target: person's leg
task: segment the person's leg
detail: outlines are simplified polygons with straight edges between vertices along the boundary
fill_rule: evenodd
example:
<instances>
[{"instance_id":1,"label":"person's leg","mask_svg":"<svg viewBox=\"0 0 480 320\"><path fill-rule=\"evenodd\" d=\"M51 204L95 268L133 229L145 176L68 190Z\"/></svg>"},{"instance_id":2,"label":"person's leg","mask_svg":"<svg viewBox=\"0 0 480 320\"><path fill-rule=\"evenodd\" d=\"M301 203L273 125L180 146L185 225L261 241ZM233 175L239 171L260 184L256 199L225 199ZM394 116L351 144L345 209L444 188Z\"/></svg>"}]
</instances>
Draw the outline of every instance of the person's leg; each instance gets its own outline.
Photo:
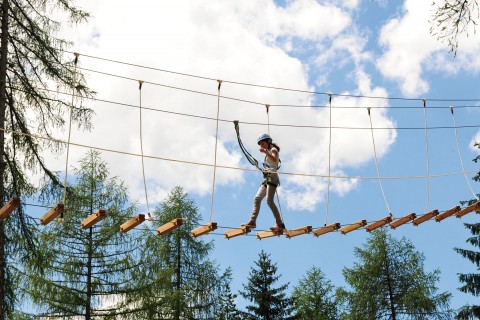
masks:
<instances>
[{"instance_id":1,"label":"person's leg","mask_svg":"<svg viewBox=\"0 0 480 320\"><path fill-rule=\"evenodd\" d=\"M256 220L258 216L260 210L261 202L266 195L267 191L266 193L267 188L262 184L259 188L255 197L254 198L254 204L252 213L249 222L247 222L247 225L256 226Z\"/></svg>"},{"instance_id":2,"label":"person's leg","mask_svg":"<svg viewBox=\"0 0 480 320\"><path fill-rule=\"evenodd\" d=\"M277 226L281 228L285 228L284 224L281 217L280 213L274 201L274 198L276 190L276 186L271 185L267 185L267 203L271 210L274 216L276 223Z\"/></svg>"}]
</instances>

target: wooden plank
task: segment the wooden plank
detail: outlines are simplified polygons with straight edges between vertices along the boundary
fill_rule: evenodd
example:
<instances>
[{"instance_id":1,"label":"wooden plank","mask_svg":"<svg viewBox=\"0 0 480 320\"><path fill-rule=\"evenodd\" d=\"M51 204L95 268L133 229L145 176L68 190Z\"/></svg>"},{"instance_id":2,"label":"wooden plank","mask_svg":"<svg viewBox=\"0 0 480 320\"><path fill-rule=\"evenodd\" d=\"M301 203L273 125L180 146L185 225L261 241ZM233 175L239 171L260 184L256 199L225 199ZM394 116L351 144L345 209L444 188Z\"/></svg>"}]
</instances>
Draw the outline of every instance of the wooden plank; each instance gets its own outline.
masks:
<instances>
[{"instance_id":1,"label":"wooden plank","mask_svg":"<svg viewBox=\"0 0 480 320\"><path fill-rule=\"evenodd\" d=\"M438 222L439 222L451 216L461 210L460 206L456 206L449 209L440 214L435 217L435 221Z\"/></svg>"},{"instance_id":2,"label":"wooden plank","mask_svg":"<svg viewBox=\"0 0 480 320\"><path fill-rule=\"evenodd\" d=\"M240 226L242 227L232 229L224 233L225 238L229 239L238 236L248 234L251 230L251 228L248 228L244 226Z\"/></svg>"},{"instance_id":3,"label":"wooden plank","mask_svg":"<svg viewBox=\"0 0 480 320\"><path fill-rule=\"evenodd\" d=\"M365 226L367 222L365 221L367 220L363 219L356 222L354 223L346 226L342 228L340 228L340 232L343 234L345 234L360 228Z\"/></svg>"},{"instance_id":4,"label":"wooden plank","mask_svg":"<svg viewBox=\"0 0 480 320\"><path fill-rule=\"evenodd\" d=\"M123 232L127 232L134 228L140 224L145 221L145 216L144 214L140 214L135 217L131 218L131 219L124 223L120 226L120 231Z\"/></svg>"},{"instance_id":5,"label":"wooden plank","mask_svg":"<svg viewBox=\"0 0 480 320\"><path fill-rule=\"evenodd\" d=\"M459 218L460 218L469 213L475 210L478 213L480 213L480 202L477 202L462 209L456 213L456 217Z\"/></svg>"},{"instance_id":6,"label":"wooden plank","mask_svg":"<svg viewBox=\"0 0 480 320\"><path fill-rule=\"evenodd\" d=\"M393 229L394 229L406 223L415 219L416 217L416 213L411 213L405 216L390 223L390 227Z\"/></svg>"},{"instance_id":7,"label":"wooden plank","mask_svg":"<svg viewBox=\"0 0 480 320\"><path fill-rule=\"evenodd\" d=\"M312 232L312 226L305 226L303 227L291 230L287 230L283 233L285 234L287 238L291 238L299 235L306 234Z\"/></svg>"},{"instance_id":8,"label":"wooden plank","mask_svg":"<svg viewBox=\"0 0 480 320\"><path fill-rule=\"evenodd\" d=\"M91 227L97 223L102 220L106 217L106 210L102 209L99 209L99 210L88 217L81 222L81 229L86 229Z\"/></svg>"},{"instance_id":9,"label":"wooden plank","mask_svg":"<svg viewBox=\"0 0 480 320\"><path fill-rule=\"evenodd\" d=\"M321 227L313 231L314 236L318 237L318 236L340 229L341 226L340 223L334 223L323 227Z\"/></svg>"},{"instance_id":10,"label":"wooden plank","mask_svg":"<svg viewBox=\"0 0 480 320\"><path fill-rule=\"evenodd\" d=\"M0 219L6 219L14 210L20 206L20 198L11 198L0 210Z\"/></svg>"},{"instance_id":11,"label":"wooden plank","mask_svg":"<svg viewBox=\"0 0 480 320\"><path fill-rule=\"evenodd\" d=\"M217 223L215 222L211 222L206 225L202 226L191 231L192 238L193 237L197 237L202 235L207 234L212 231L217 229Z\"/></svg>"},{"instance_id":12,"label":"wooden plank","mask_svg":"<svg viewBox=\"0 0 480 320\"><path fill-rule=\"evenodd\" d=\"M417 226L422 223L426 221L439 214L439 211L436 209L430 212L423 215L413 220L413 225L416 226Z\"/></svg>"},{"instance_id":13,"label":"wooden plank","mask_svg":"<svg viewBox=\"0 0 480 320\"><path fill-rule=\"evenodd\" d=\"M176 229L182 225L183 223L183 219L181 218L177 218L161 226L156 229L157 233L157 235L162 235L170 232Z\"/></svg>"},{"instance_id":14,"label":"wooden plank","mask_svg":"<svg viewBox=\"0 0 480 320\"><path fill-rule=\"evenodd\" d=\"M279 236L283 234L283 230L279 230L281 231L261 231L256 234L257 239L261 239L270 237Z\"/></svg>"},{"instance_id":15,"label":"wooden plank","mask_svg":"<svg viewBox=\"0 0 480 320\"><path fill-rule=\"evenodd\" d=\"M388 216L384 218L371 224L366 226L365 228L367 232L370 232L387 224L391 222L392 221L392 217L390 216Z\"/></svg>"},{"instance_id":16,"label":"wooden plank","mask_svg":"<svg viewBox=\"0 0 480 320\"><path fill-rule=\"evenodd\" d=\"M46 225L56 218L58 215L64 212L64 204L60 203L59 202L56 206L49 210L46 214L41 217L40 222L42 225Z\"/></svg>"}]
</instances>

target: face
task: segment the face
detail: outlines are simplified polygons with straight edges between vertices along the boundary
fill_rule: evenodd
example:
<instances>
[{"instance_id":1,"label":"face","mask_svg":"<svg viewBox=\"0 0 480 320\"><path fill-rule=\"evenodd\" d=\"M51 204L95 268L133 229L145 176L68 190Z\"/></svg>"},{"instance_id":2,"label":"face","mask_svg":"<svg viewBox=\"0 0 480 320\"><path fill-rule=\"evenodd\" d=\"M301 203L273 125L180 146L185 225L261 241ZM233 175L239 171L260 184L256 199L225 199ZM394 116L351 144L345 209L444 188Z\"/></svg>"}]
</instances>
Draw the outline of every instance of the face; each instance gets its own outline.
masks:
<instances>
[{"instance_id":1,"label":"face","mask_svg":"<svg viewBox=\"0 0 480 320\"><path fill-rule=\"evenodd\" d=\"M268 149L268 142L266 140L262 140L261 142L260 140L260 147L264 149Z\"/></svg>"}]
</instances>

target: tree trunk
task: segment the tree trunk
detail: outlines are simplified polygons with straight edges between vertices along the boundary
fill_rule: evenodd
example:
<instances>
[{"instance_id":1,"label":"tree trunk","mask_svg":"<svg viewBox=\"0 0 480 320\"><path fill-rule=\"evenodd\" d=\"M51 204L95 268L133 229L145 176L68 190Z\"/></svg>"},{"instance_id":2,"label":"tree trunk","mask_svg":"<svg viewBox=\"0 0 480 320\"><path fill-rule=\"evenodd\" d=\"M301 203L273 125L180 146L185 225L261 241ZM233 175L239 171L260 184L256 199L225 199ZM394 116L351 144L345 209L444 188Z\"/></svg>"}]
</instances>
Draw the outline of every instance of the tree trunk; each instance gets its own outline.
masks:
<instances>
[{"instance_id":1,"label":"tree trunk","mask_svg":"<svg viewBox=\"0 0 480 320\"><path fill-rule=\"evenodd\" d=\"M177 294L179 294L181 289L181 244L180 237L177 233L176 238L177 255L176 264L176 288ZM178 320L180 319L180 306L181 308L180 299L180 295L178 295L178 298L176 302L175 319Z\"/></svg>"},{"instance_id":2,"label":"tree trunk","mask_svg":"<svg viewBox=\"0 0 480 320\"><path fill-rule=\"evenodd\" d=\"M388 290L390 306L391 314L391 318L392 320L396 320L396 310L394 300L393 290L393 286L391 276L391 272L389 266L390 266L388 256L386 256L385 261L387 281Z\"/></svg>"},{"instance_id":3,"label":"tree trunk","mask_svg":"<svg viewBox=\"0 0 480 320\"><path fill-rule=\"evenodd\" d=\"M1 7L2 7L1 27L0 54L0 127L1 129L5 128L6 96L7 65L8 45L8 18L9 4L8 0L3 0ZM6 273L5 240L5 231L3 222L0 222L0 320L4 320L6 317L6 284ZM5 196L4 193L4 179L3 181L5 167L4 166L4 146L5 142L4 137L4 130L0 130L0 205L3 206Z\"/></svg>"}]
</instances>

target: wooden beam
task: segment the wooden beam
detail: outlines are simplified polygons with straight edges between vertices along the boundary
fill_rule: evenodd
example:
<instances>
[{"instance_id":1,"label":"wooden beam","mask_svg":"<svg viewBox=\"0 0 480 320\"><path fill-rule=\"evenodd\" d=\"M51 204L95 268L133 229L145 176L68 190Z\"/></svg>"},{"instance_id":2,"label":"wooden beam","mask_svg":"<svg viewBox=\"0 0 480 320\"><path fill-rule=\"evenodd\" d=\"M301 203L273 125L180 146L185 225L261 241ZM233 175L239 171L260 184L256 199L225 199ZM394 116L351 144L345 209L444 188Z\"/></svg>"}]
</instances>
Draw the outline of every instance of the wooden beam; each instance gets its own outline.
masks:
<instances>
[{"instance_id":1,"label":"wooden beam","mask_svg":"<svg viewBox=\"0 0 480 320\"><path fill-rule=\"evenodd\" d=\"M394 229L406 223L415 219L416 217L416 213L411 213L405 216L390 223L390 227L393 229Z\"/></svg>"},{"instance_id":2,"label":"wooden beam","mask_svg":"<svg viewBox=\"0 0 480 320\"><path fill-rule=\"evenodd\" d=\"M106 217L106 210L102 209L99 209L99 210L88 217L81 222L81 229L86 229L91 227L97 223L102 220Z\"/></svg>"},{"instance_id":3,"label":"wooden beam","mask_svg":"<svg viewBox=\"0 0 480 320\"><path fill-rule=\"evenodd\" d=\"M459 218L460 218L469 213L475 210L478 213L480 213L480 202L477 202L462 209L456 213L456 217Z\"/></svg>"},{"instance_id":4,"label":"wooden beam","mask_svg":"<svg viewBox=\"0 0 480 320\"><path fill-rule=\"evenodd\" d=\"M176 229L182 225L183 223L183 219L181 218L176 218L169 222L165 224L164 224L156 229L157 233L157 235L162 235L170 232Z\"/></svg>"},{"instance_id":5,"label":"wooden beam","mask_svg":"<svg viewBox=\"0 0 480 320\"><path fill-rule=\"evenodd\" d=\"M282 229L278 231L261 231L256 234L257 239L261 239L270 237L279 236L283 234L283 229Z\"/></svg>"},{"instance_id":6,"label":"wooden beam","mask_svg":"<svg viewBox=\"0 0 480 320\"><path fill-rule=\"evenodd\" d=\"M251 230L252 229L244 226L240 226L242 227L232 229L224 233L225 238L229 239L238 236L248 234Z\"/></svg>"},{"instance_id":7,"label":"wooden beam","mask_svg":"<svg viewBox=\"0 0 480 320\"><path fill-rule=\"evenodd\" d=\"M366 226L365 228L367 232L370 232L387 224L391 222L392 221L392 217L390 216L388 216L371 224Z\"/></svg>"},{"instance_id":8,"label":"wooden beam","mask_svg":"<svg viewBox=\"0 0 480 320\"><path fill-rule=\"evenodd\" d=\"M289 239L296 236L304 234L308 234L308 233L312 232L312 226L305 226L303 227L291 230L287 230L284 232L287 238L289 238Z\"/></svg>"},{"instance_id":9,"label":"wooden beam","mask_svg":"<svg viewBox=\"0 0 480 320\"><path fill-rule=\"evenodd\" d=\"M440 214L439 214L435 217L435 221L438 222L439 222L451 216L461 210L460 206L456 206L449 209L447 210Z\"/></svg>"},{"instance_id":10,"label":"wooden beam","mask_svg":"<svg viewBox=\"0 0 480 320\"><path fill-rule=\"evenodd\" d=\"M193 237L197 237L202 235L207 234L212 231L217 229L217 223L215 222L211 222L206 225L202 226L191 231L192 238Z\"/></svg>"},{"instance_id":11,"label":"wooden beam","mask_svg":"<svg viewBox=\"0 0 480 320\"><path fill-rule=\"evenodd\" d=\"M11 198L0 210L0 219L6 219L14 210L20 206L20 198Z\"/></svg>"},{"instance_id":12,"label":"wooden beam","mask_svg":"<svg viewBox=\"0 0 480 320\"><path fill-rule=\"evenodd\" d=\"M417 226L422 223L426 221L439 214L439 211L436 209L430 212L423 215L413 220L413 225L416 226Z\"/></svg>"},{"instance_id":13,"label":"wooden beam","mask_svg":"<svg viewBox=\"0 0 480 320\"><path fill-rule=\"evenodd\" d=\"M46 225L56 218L58 215L64 212L64 204L60 203L59 202L56 206L49 210L46 214L41 217L40 222L42 225Z\"/></svg>"},{"instance_id":14,"label":"wooden beam","mask_svg":"<svg viewBox=\"0 0 480 320\"><path fill-rule=\"evenodd\" d=\"M123 232L127 232L134 228L140 224L145 221L145 216L144 214L140 214L135 217L131 218L131 219L124 223L120 226L120 231Z\"/></svg>"},{"instance_id":15,"label":"wooden beam","mask_svg":"<svg viewBox=\"0 0 480 320\"><path fill-rule=\"evenodd\" d=\"M340 232L343 234L345 234L360 228L365 226L367 222L365 221L367 220L363 219L356 222L354 223L346 226L342 228L340 228Z\"/></svg>"},{"instance_id":16,"label":"wooden beam","mask_svg":"<svg viewBox=\"0 0 480 320\"><path fill-rule=\"evenodd\" d=\"M341 226L340 223L334 223L326 226L322 227L321 227L313 231L314 236L318 237L319 236L323 234L338 230Z\"/></svg>"}]
</instances>

